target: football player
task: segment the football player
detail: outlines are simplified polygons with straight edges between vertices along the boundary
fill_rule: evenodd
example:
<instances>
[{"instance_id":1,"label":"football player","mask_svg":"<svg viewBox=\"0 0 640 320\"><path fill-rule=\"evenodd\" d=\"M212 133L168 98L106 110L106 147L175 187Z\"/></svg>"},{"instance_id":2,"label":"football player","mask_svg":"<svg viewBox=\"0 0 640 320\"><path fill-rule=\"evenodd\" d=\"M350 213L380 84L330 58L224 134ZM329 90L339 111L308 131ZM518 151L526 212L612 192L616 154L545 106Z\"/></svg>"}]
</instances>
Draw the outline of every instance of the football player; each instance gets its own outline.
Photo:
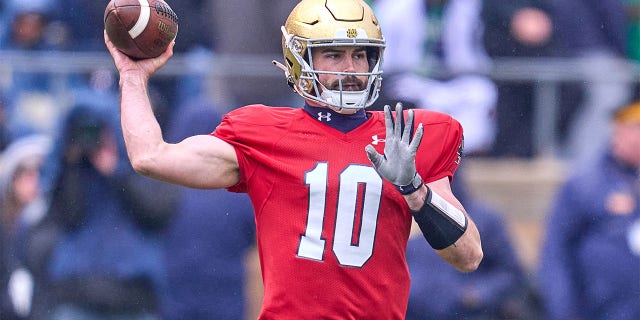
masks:
<instances>
[{"instance_id":1,"label":"football player","mask_svg":"<svg viewBox=\"0 0 640 320\"><path fill-rule=\"evenodd\" d=\"M284 62L274 62L284 70L288 84L306 100L303 107L244 106L230 112L210 135L193 136L175 144L165 142L147 95L147 81L172 55L171 47L158 58L135 61L120 53L105 36L105 41L119 71L121 92L121 123L130 161L137 171L150 177L195 188L226 188L231 191L248 193L254 206L264 291L261 319L403 319L406 313L410 282L405 253L412 221L416 221L428 242L443 259L462 272L475 271L482 258L480 236L474 223L451 191L450 184L463 153L463 134L461 125L448 115L424 110L403 111L401 105L374 112L365 111L378 98L382 77L382 60L385 43L380 27L370 7L363 0L302 0L292 11L281 30Z\"/></svg>"}]
</instances>

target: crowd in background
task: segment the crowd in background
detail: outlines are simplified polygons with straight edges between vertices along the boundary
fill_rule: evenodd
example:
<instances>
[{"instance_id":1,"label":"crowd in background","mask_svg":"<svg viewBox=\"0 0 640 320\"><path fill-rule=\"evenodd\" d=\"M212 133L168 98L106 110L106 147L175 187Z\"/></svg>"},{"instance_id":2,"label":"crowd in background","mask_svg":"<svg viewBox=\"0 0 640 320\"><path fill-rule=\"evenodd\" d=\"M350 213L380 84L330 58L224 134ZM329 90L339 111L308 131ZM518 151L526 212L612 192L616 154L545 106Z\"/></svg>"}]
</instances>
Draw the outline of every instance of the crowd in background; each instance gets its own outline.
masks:
<instances>
[{"instance_id":1,"label":"crowd in background","mask_svg":"<svg viewBox=\"0 0 640 320\"><path fill-rule=\"evenodd\" d=\"M640 127L640 107L622 114L617 110L639 98L636 82L618 80L638 78L628 62L640 62L640 0L371 0L387 40L382 96L373 109L400 101L410 108L427 108L451 114L464 125L467 157L533 159L538 151L534 142L535 82L491 79L492 60L503 58L577 58L581 78L563 82L557 98L559 157L586 171L563 186L550 213L540 271L524 269L503 220L504 215L470 194L463 164L452 186L473 217L482 236L485 257L477 272L462 275L437 259L422 237L411 237L407 252L413 287L406 319L640 319L640 199L639 160L617 160L609 137L620 135L620 122ZM250 300L260 295L247 290L247 255L252 253L255 237L252 209L246 195L172 187L143 178L130 170L118 124L118 96L115 70L98 68L87 73L72 74L26 71L3 72L7 61L0 61L0 293L0 319L245 319L255 315ZM282 60L280 27L297 1L248 1L182 0L168 2L180 18L175 54L192 58L192 74L152 79L150 95L161 126L168 129L167 141L178 141L192 134L212 132L225 111L251 103L303 105L280 73L276 82L250 74L235 74L213 84L201 75L197 62L221 55L272 54L272 59ZM107 1L71 0L7 0L0 2L0 52L105 52L102 19ZM590 259L603 264L615 257L623 267L614 269L580 264ZM625 141L640 136L640 132L629 130ZM223 92L224 99L213 99L211 91ZM597 279L596 273L605 273L611 278ZM605 285L620 282L630 287ZM587 257L591 251L602 256Z\"/></svg>"}]
</instances>

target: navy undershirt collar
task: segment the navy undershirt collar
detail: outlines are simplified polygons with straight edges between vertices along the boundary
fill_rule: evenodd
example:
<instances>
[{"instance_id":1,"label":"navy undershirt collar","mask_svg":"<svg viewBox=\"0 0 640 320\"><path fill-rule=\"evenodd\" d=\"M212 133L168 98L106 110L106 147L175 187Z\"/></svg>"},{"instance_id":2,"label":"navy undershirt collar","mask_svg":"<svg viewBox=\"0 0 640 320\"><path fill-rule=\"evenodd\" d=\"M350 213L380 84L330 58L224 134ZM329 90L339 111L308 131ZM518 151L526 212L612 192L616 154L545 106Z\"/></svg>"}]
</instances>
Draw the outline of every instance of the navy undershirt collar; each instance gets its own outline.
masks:
<instances>
[{"instance_id":1,"label":"navy undershirt collar","mask_svg":"<svg viewBox=\"0 0 640 320\"><path fill-rule=\"evenodd\" d=\"M344 133L346 133L356 128L367 120L367 115L364 109L359 109L355 114L342 114L328 108L322 107L315 107L305 103L304 110L317 120L327 125Z\"/></svg>"}]
</instances>

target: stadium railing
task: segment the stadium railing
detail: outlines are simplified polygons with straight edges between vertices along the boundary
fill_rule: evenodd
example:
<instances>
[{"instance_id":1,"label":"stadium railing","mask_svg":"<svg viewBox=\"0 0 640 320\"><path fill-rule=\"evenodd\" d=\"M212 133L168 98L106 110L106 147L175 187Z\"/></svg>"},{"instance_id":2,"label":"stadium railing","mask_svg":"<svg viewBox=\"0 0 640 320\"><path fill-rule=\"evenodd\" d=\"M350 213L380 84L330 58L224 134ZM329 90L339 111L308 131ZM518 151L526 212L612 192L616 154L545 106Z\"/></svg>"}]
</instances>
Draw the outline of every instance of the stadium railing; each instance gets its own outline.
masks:
<instances>
[{"instance_id":1,"label":"stadium railing","mask_svg":"<svg viewBox=\"0 0 640 320\"><path fill-rule=\"evenodd\" d=\"M534 85L534 130L533 135L537 156L546 157L554 157L558 152L556 143L559 93L560 83L585 80L584 67L585 62L578 59L554 58L503 58L493 60L493 64L489 71L489 76L495 80L519 82L527 82ZM0 90L13 71L47 73L62 75L93 72L97 70L114 69L113 61L106 52L30 52L4 51L0 50ZM238 74L278 79L282 79L282 72L272 65L271 60L282 58L277 55L259 55L243 54L226 55L214 54L208 59L199 59L194 69L194 61L186 55L176 54L164 68L160 70L157 76L177 76L198 73L211 79ZM640 82L640 66L630 61L620 61L626 72L603 72L600 81L622 81L632 83ZM60 88L63 92L66 88ZM434 69L433 65L429 68Z\"/></svg>"}]
</instances>

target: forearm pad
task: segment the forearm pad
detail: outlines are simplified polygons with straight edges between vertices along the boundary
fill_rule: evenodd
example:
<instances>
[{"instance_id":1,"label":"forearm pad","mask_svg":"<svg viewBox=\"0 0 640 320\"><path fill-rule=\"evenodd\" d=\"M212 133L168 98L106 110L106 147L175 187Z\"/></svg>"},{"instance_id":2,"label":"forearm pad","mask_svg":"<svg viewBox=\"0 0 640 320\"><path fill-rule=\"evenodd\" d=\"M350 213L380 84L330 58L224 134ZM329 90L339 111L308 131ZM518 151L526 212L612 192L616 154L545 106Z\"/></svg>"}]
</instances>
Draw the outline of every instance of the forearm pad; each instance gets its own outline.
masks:
<instances>
[{"instance_id":1,"label":"forearm pad","mask_svg":"<svg viewBox=\"0 0 640 320\"><path fill-rule=\"evenodd\" d=\"M467 218L463 211L453 205L428 188L427 197L423 206L419 211L412 211L413 217L420 228L425 238L432 247L437 250L441 250L449 246L454 243L463 235L467 228Z\"/></svg>"}]
</instances>

